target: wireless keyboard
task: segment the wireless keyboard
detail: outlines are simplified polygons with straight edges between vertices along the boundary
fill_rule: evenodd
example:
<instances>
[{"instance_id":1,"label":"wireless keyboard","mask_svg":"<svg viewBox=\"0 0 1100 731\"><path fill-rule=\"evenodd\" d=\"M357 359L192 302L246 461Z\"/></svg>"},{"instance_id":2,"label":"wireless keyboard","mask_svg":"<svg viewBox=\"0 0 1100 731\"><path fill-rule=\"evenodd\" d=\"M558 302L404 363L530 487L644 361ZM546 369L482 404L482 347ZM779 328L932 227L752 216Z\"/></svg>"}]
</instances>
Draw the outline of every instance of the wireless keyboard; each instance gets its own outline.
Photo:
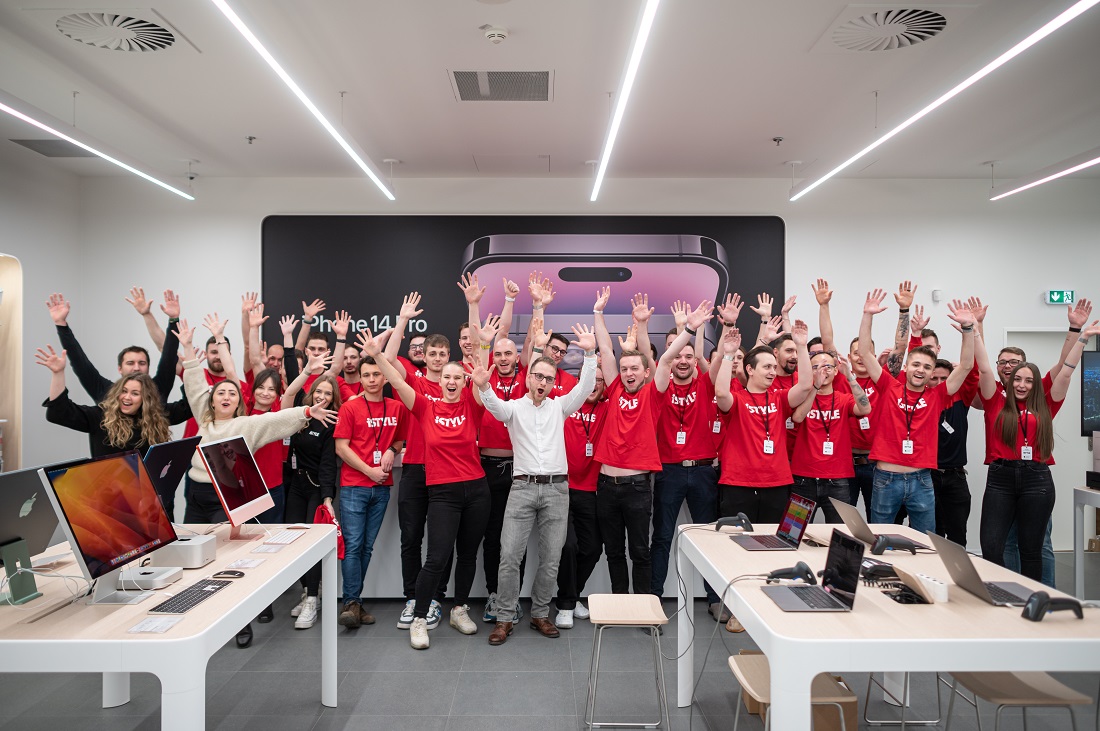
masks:
<instances>
[{"instance_id":1,"label":"wireless keyboard","mask_svg":"<svg viewBox=\"0 0 1100 731\"><path fill-rule=\"evenodd\" d=\"M197 582L180 593L153 607L149 610L149 614L183 614L212 596L230 584L229 580L204 579Z\"/></svg>"},{"instance_id":2,"label":"wireless keyboard","mask_svg":"<svg viewBox=\"0 0 1100 731\"><path fill-rule=\"evenodd\" d=\"M286 529L273 533L264 539L263 543L269 545L287 545L300 538L304 531L299 529Z\"/></svg>"}]
</instances>

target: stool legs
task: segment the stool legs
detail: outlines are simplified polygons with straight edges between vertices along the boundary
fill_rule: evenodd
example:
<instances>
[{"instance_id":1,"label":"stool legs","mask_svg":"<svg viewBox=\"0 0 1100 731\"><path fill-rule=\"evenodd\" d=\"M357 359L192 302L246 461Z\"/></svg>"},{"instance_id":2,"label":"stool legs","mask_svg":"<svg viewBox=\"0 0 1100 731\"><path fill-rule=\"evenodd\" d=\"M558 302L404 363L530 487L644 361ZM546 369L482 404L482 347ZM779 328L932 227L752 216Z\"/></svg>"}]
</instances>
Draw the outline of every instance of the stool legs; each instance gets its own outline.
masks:
<instances>
[{"instance_id":1,"label":"stool legs","mask_svg":"<svg viewBox=\"0 0 1100 731\"><path fill-rule=\"evenodd\" d=\"M655 666L655 680L658 697L660 715L657 721L648 723L594 722L596 702L598 675L603 631L610 627L619 627L623 625L596 625L591 661L585 716L585 724L586 728L625 727L660 728L669 728L670 723L659 638L659 627L647 625L644 627L649 630L652 641ZM629 629L635 629L636 625L624 626Z\"/></svg>"},{"instance_id":2,"label":"stool legs","mask_svg":"<svg viewBox=\"0 0 1100 731\"><path fill-rule=\"evenodd\" d=\"M933 720L907 720L906 715L910 698L909 673L904 673L904 685L903 698L899 699L887 690L884 685L876 680L872 672L869 677L864 706L864 720L868 725L877 726L899 726L903 731L908 726L935 726L939 724L943 716L939 686L941 679L937 672L935 686L937 702L937 718ZM880 688L895 701L899 702L901 709L901 720L881 719L871 719L868 714L871 689L872 685L876 685Z\"/></svg>"}]
</instances>

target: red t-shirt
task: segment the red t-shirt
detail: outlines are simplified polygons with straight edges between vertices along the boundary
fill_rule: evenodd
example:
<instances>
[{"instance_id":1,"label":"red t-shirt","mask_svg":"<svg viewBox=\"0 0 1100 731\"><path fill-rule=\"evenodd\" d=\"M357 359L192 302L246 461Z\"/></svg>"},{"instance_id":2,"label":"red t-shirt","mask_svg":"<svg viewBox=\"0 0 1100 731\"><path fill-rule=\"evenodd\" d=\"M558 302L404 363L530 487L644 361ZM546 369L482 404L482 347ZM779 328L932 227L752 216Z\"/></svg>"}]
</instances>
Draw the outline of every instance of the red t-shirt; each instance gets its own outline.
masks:
<instances>
[{"instance_id":1,"label":"red t-shirt","mask_svg":"<svg viewBox=\"0 0 1100 731\"><path fill-rule=\"evenodd\" d=\"M477 404L469 389L463 389L460 401L453 403L432 400L417 392L413 412L419 420L425 446L426 485L436 485L474 480L485 477L477 444L477 430L485 410Z\"/></svg>"},{"instance_id":2,"label":"red t-shirt","mask_svg":"<svg viewBox=\"0 0 1100 731\"><path fill-rule=\"evenodd\" d=\"M526 369L517 366L517 368L511 377L501 377L497 369L493 366L488 383L502 401L514 400L522 397L527 393L526 380ZM485 448L511 450L512 446L509 433L506 426L486 411L481 422L478 439L479 447Z\"/></svg>"},{"instance_id":3,"label":"red t-shirt","mask_svg":"<svg viewBox=\"0 0 1100 731\"><path fill-rule=\"evenodd\" d=\"M878 414L875 438L869 459L910 467L934 469L938 468L938 434L941 412L951 404L952 400L945 383L916 392L909 389L884 368L876 386L881 395L875 408ZM903 454L903 440L912 440L912 454Z\"/></svg>"},{"instance_id":4,"label":"red t-shirt","mask_svg":"<svg viewBox=\"0 0 1100 731\"><path fill-rule=\"evenodd\" d=\"M856 379L865 393L872 408L871 413L863 417L852 417L848 423L851 448L863 452L869 452L871 448L877 420L877 406L879 393L871 378L867 376ZM850 388L844 379L839 379L843 384L850 392ZM836 379L833 387L839 390Z\"/></svg>"},{"instance_id":5,"label":"red t-shirt","mask_svg":"<svg viewBox=\"0 0 1100 731\"><path fill-rule=\"evenodd\" d=\"M728 413L723 413L718 409L716 396L712 401L715 417L711 425L711 435L716 454L721 455L725 436L728 430L729 418ZM745 391L744 385L734 376L731 379L730 387L732 391Z\"/></svg>"},{"instance_id":6,"label":"red t-shirt","mask_svg":"<svg viewBox=\"0 0 1100 731\"><path fill-rule=\"evenodd\" d=\"M982 398L984 413L986 440L986 465L996 459L1015 460L1023 460L1021 448L1025 446L1032 446L1032 461L1043 462L1049 465L1055 464L1052 454L1046 460L1042 460L1036 447L1036 435L1038 427L1038 417L1024 409L1024 405L1017 400L1018 420L1016 444L1012 448L1002 440L1000 428L997 422L1006 401L1005 390L999 386L991 399ZM1060 410L1065 400L1053 402L1049 390L1043 390L1052 419Z\"/></svg>"},{"instance_id":7,"label":"red t-shirt","mask_svg":"<svg viewBox=\"0 0 1100 731\"><path fill-rule=\"evenodd\" d=\"M278 486L283 484L283 466L286 461L289 450L289 439L271 442L260 447L253 452L258 468L269 488ZM269 412L253 412L253 402L251 395L247 401L247 415L251 416ZM277 398L273 403L269 411L276 412L282 407L280 402Z\"/></svg>"},{"instance_id":8,"label":"red t-shirt","mask_svg":"<svg viewBox=\"0 0 1100 731\"><path fill-rule=\"evenodd\" d=\"M400 401L393 399L384 399L380 402L369 401L365 398L357 398L341 406L333 435L333 439L348 439L350 449L368 465L372 467L380 466L381 460L374 460L376 451L381 456L394 442L404 440L411 414ZM346 464L342 464L340 474L340 486L371 486L380 485L389 486L393 484L392 473L387 473L384 482L375 483L364 473Z\"/></svg>"},{"instance_id":9,"label":"red t-shirt","mask_svg":"<svg viewBox=\"0 0 1100 731\"><path fill-rule=\"evenodd\" d=\"M792 414L787 391L754 393L741 389L734 389L731 394L733 403L728 413L726 432L720 459L722 466L720 484L754 487L776 487L790 485L793 481L787 450L785 421ZM764 439L772 440L773 454L764 453Z\"/></svg>"},{"instance_id":10,"label":"red t-shirt","mask_svg":"<svg viewBox=\"0 0 1100 731\"><path fill-rule=\"evenodd\" d=\"M652 381L645 384L635 393L628 395L620 377L616 377L607 387L605 397L609 403L603 432L596 445L595 458L602 464L619 468L647 471L658 471L662 469L657 444L657 423L661 409L659 395Z\"/></svg>"},{"instance_id":11,"label":"red t-shirt","mask_svg":"<svg viewBox=\"0 0 1100 731\"><path fill-rule=\"evenodd\" d=\"M193 416L185 424L183 438L188 438L198 434L198 424ZM208 385L212 387L227 379L224 375L218 376L214 376L207 368L203 368L203 373L206 378ZM246 381L241 387L241 396L245 400L246 408L251 398L251 392ZM275 484L281 484L282 480L281 476Z\"/></svg>"},{"instance_id":12,"label":"red t-shirt","mask_svg":"<svg viewBox=\"0 0 1100 731\"><path fill-rule=\"evenodd\" d=\"M407 439L401 464L425 464L425 451L423 434L417 419L414 415L411 422L407 428ZM442 387L438 381L430 381L424 376L410 363L407 368L407 382L420 394L432 400L442 400Z\"/></svg>"},{"instance_id":13,"label":"red t-shirt","mask_svg":"<svg viewBox=\"0 0 1100 731\"><path fill-rule=\"evenodd\" d=\"M714 403L714 389L707 374L698 374L688 385L679 386L671 377L666 392L658 395L662 411L657 427L657 441L661 463L678 463L685 460L713 460L718 453L713 440L713 425L717 413ZM684 435L683 444L677 444L677 435L682 431Z\"/></svg>"},{"instance_id":14,"label":"red t-shirt","mask_svg":"<svg viewBox=\"0 0 1100 731\"><path fill-rule=\"evenodd\" d=\"M592 492L596 491L600 464L594 457L587 456L586 445L592 444L594 450L605 423L608 404L606 399L602 398L594 404L583 404L565 420L564 431L570 489Z\"/></svg>"},{"instance_id":15,"label":"red t-shirt","mask_svg":"<svg viewBox=\"0 0 1100 731\"><path fill-rule=\"evenodd\" d=\"M361 381L353 383L348 383L341 375L336 377L342 402L346 402L363 392L363 386Z\"/></svg>"},{"instance_id":16,"label":"red t-shirt","mask_svg":"<svg viewBox=\"0 0 1100 731\"><path fill-rule=\"evenodd\" d=\"M851 393L837 393L835 386L832 394L816 396L814 406L797 428L795 444L791 462L793 475L823 479L837 479L854 477L849 425L855 401ZM825 454L824 445L827 440L832 443L831 454Z\"/></svg>"},{"instance_id":17,"label":"red t-shirt","mask_svg":"<svg viewBox=\"0 0 1100 731\"><path fill-rule=\"evenodd\" d=\"M797 382L797 373L790 375L781 374L776 376L771 384L770 391L774 394L791 389ZM796 427L789 415L785 420L784 424L787 431L787 452L789 456L793 454L796 432Z\"/></svg>"}]
</instances>

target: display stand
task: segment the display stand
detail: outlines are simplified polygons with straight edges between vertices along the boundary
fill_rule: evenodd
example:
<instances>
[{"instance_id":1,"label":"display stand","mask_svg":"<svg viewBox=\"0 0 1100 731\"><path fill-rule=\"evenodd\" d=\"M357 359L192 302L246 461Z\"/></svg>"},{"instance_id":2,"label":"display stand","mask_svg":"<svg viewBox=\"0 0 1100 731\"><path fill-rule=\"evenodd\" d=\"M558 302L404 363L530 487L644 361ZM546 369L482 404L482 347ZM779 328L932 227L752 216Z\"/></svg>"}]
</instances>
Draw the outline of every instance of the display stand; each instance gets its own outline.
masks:
<instances>
[{"instance_id":1,"label":"display stand","mask_svg":"<svg viewBox=\"0 0 1100 731\"><path fill-rule=\"evenodd\" d=\"M3 561L7 578L7 592L0 596L0 600L15 605L20 605L42 596L37 587L34 575L29 570L32 566L26 540L18 539L0 546L0 557Z\"/></svg>"}]
</instances>

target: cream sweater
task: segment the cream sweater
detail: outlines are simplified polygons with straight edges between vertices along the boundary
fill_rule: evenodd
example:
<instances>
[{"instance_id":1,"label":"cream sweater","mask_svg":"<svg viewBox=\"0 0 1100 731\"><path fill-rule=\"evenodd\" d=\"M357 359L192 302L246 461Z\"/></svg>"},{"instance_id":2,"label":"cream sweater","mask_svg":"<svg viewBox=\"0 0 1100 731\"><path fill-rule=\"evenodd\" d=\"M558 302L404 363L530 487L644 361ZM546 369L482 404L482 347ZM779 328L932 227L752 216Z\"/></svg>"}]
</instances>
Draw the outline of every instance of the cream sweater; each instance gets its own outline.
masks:
<instances>
[{"instance_id":1,"label":"cream sweater","mask_svg":"<svg viewBox=\"0 0 1100 731\"><path fill-rule=\"evenodd\" d=\"M202 416L208 409L213 388L206 382L198 360L188 360L183 363L183 381L186 395L199 427L198 435L202 438L200 444L236 436L243 436L249 448L253 452L266 444L289 437L302 429L309 422L305 415L306 407L299 407L250 416L244 416L204 422ZM198 450L193 455L189 476L193 481L210 484L210 479Z\"/></svg>"}]
</instances>

